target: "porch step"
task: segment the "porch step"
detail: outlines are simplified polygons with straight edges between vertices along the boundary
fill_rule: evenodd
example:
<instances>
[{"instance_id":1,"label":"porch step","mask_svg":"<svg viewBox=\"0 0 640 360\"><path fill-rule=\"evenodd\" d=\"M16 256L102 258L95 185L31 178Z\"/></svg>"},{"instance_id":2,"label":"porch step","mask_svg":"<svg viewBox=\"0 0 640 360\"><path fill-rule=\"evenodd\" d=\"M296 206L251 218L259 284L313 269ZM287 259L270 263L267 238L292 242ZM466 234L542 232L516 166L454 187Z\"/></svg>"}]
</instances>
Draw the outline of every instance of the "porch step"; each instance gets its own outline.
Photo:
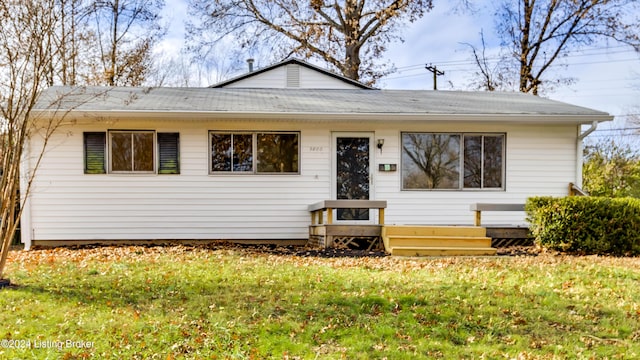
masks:
<instances>
[{"instance_id":1,"label":"porch step","mask_svg":"<svg viewBox=\"0 0 640 360\"><path fill-rule=\"evenodd\" d=\"M394 247L437 247L441 246L448 247L463 247L467 248L480 247L491 247L492 238L486 237L478 237L456 236L391 236Z\"/></svg>"},{"instance_id":2,"label":"porch step","mask_svg":"<svg viewBox=\"0 0 640 360\"><path fill-rule=\"evenodd\" d=\"M384 226L382 230L382 237L386 252L398 256L470 256L495 255L497 250L491 247L491 238L486 236L486 228L471 226L407 226L395 225L393 226Z\"/></svg>"},{"instance_id":3,"label":"porch step","mask_svg":"<svg viewBox=\"0 0 640 360\"><path fill-rule=\"evenodd\" d=\"M486 236L486 229L482 227L472 226L422 226L387 225L383 226L387 234L397 236L471 236L473 237L478 236L482 237Z\"/></svg>"},{"instance_id":4,"label":"porch step","mask_svg":"<svg viewBox=\"0 0 640 360\"><path fill-rule=\"evenodd\" d=\"M490 256L496 254L496 249L490 248L458 247L409 247L397 246L392 248L391 255L398 256Z\"/></svg>"}]
</instances>

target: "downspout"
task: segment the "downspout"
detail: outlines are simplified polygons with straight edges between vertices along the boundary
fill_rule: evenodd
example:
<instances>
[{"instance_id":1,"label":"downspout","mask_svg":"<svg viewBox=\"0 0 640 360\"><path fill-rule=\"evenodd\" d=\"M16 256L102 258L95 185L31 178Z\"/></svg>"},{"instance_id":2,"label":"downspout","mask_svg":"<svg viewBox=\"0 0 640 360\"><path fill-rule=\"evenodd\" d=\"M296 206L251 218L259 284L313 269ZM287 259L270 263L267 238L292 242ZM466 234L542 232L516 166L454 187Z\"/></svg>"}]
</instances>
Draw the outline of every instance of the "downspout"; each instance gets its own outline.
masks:
<instances>
[{"instance_id":1,"label":"downspout","mask_svg":"<svg viewBox=\"0 0 640 360\"><path fill-rule=\"evenodd\" d=\"M24 250L30 250L31 248L33 236L30 198L31 196L25 191L28 187L28 180L31 176L31 138L28 137L23 149L23 155L20 168L20 199L22 210L20 221L20 229L21 241L24 245Z\"/></svg>"},{"instance_id":2,"label":"downspout","mask_svg":"<svg viewBox=\"0 0 640 360\"><path fill-rule=\"evenodd\" d=\"M583 184L582 183L583 179L582 175L583 159L583 140L589 135L597 129L598 125L598 121L593 121L590 128L581 133L581 125L578 126L578 134L576 144L576 183L575 183L578 187L582 188Z\"/></svg>"}]
</instances>

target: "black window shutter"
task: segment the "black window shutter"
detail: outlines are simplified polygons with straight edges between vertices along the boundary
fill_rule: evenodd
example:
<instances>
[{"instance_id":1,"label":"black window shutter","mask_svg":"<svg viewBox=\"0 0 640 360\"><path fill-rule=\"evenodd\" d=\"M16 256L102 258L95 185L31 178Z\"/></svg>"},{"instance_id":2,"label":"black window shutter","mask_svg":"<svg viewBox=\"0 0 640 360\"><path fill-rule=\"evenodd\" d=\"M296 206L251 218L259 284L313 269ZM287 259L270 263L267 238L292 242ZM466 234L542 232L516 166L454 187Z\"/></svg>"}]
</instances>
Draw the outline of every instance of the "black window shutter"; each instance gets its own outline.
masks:
<instances>
[{"instance_id":1,"label":"black window shutter","mask_svg":"<svg viewBox=\"0 0 640 360\"><path fill-rule=\"evenodd\" d=\"M158 174L180 174L179 159L179 133L157 133L158 149L158 157L159 159Z\"/></svg>"},{"instance_id":2,"label":"black window shutter","mask_svg":"<svg viewBox=\"0 0 640 360\"><path fill-rule=\"evenodd\" d=\"M84 132L84 174L106 174L105 160L106 138L106 132Z\"/></svg>"}]
</instances>

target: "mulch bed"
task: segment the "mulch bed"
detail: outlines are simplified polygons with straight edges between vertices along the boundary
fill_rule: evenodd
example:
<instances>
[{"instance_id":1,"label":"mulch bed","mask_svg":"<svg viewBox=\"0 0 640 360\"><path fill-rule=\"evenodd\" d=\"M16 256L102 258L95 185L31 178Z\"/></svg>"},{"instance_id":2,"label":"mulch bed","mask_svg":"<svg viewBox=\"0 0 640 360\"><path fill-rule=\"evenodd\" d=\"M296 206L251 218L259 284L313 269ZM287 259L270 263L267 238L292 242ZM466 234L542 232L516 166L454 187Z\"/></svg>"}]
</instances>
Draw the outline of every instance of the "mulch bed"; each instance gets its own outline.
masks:
<instances>
[{"instance_id":1,"label":"mulch bed","mask_svg":"<svg viewBox=\"0 0 640 360\"><path fill-rule=\"evenodd\" d=\"M288 255L304 257L335 258L382 257L390 256L382 250L369 250L346 248L312 248L297 246L258 245L251 245L226 243L225 246L241 248L246 250L277 255ZM541 251L533 246L512 246L510 247L498 248L497 256L535 256L539 255ZM212 248L219 248L219 245L213 245Z\"/></svg>"},{"instance_id":2,"label":"mulch bed","mask_svg":"<svg viewBox=\"0 0 640 360\"><path fill-rule=\"evenodd\" d=\"M500 256L538 256L543 251L535 246L511 246L509 247L497 247L497 255Z\"/></svg>"},{"instance_id":3,"label":"mulch bed","mask_svg":"<svg viewBox=\"0 0 640 360\"><path fill-rule=\"evenodd\" d=\"M360 258L365 257L378 258L390 256L381 249L370 250L354 248L314 248L305 246L264 244L241 244L224 241L220 241L204 245L185 245L214 250L227 249L240 249L244 251L265 254L297 256L302 257L333 258ZM536 256L542 252L534 246L512 246L497 248L497 256ZM65 248L72 249L84 249L99 248L106 247L103 245L73 245ZM152 245L137 245L147 247L171 246L176 244L154 244Z\"/></svg>"}]
</instances>

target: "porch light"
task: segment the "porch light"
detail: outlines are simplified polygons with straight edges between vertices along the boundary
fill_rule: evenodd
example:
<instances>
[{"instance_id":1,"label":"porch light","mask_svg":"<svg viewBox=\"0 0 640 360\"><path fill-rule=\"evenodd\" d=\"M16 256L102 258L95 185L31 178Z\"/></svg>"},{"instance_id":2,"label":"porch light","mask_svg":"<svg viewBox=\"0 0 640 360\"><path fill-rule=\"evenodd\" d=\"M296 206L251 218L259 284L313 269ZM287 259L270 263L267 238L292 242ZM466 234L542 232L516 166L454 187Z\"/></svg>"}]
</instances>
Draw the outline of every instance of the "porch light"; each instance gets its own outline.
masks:
<instances>
[{"instance_id":1,"label":"porch light","mask_svg":"<svg viewBox=\"0 0 640 360\"><path fill-rule=\"evenodd\" d=\"M381 153L382 151L382 149L384 145L384 139L378 139L377 142L377 147L380 151Z\"/></svg>"}]
</instances>

